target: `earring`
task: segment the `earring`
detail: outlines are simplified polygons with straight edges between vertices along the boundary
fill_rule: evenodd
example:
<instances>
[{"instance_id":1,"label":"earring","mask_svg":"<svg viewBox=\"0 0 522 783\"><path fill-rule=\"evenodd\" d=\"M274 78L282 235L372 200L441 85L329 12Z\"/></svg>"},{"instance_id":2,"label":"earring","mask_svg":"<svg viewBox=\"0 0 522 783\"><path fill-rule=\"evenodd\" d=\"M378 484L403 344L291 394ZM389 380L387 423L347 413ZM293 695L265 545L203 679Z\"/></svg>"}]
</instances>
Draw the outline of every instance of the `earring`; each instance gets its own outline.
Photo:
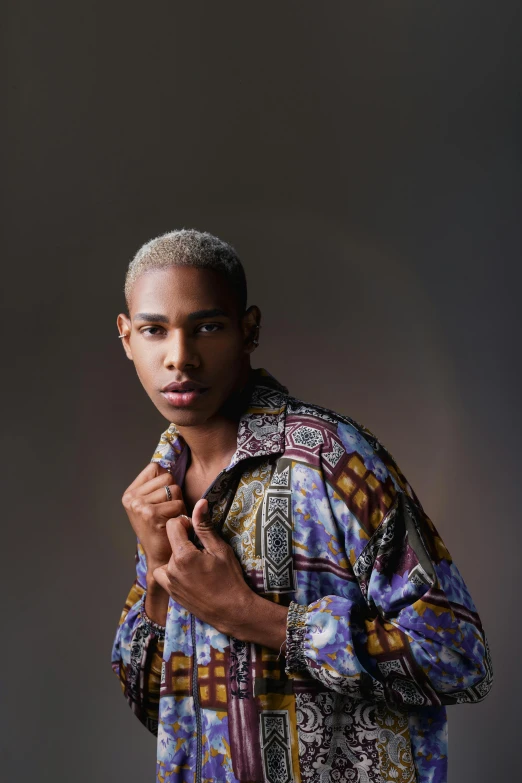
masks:
<instances>
[{"instance_id":1,"label":"earring","mask_svg":"<svg viewBox=\"0 0 522 783\"><path fill-rule=\"evenodd\" d=\"M119 340L120 339L125 337L129 335L126 333L125 333L123 334L118 335Z\"/></svg>"}]
</instances>

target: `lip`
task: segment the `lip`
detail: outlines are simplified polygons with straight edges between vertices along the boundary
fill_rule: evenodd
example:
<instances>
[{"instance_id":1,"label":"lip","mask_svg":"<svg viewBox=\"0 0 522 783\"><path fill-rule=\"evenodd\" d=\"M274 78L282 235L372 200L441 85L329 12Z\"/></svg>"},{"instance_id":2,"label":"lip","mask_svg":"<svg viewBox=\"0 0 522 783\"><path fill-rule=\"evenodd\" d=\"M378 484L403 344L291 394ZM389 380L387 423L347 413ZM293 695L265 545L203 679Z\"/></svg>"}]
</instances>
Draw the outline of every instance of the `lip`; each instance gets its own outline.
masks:
<instances>
[{"instance_id":1,"label":"lip","mask_svg":"<svg viewBox=\"0 0 522 783\"><path fill-rule=\"evenodd\" d=\"M200 387L198 388L192 388L185 391L177 391L173 390L161 391L162 395L171 406L178 408L189 407L201 396L207 391L208 388Z\"/></svg>"},{"instance_id":2,"label":"lip","mask_svg":"<svg viewBox=\"0 0 522 783\"><path fill-rule=\"evenodd\" d=\"M182 382L172 382L162 387L161 392L188 392L194 390L202 391L208 388L197 382L193 381L186 381Z\"/></svg>"}]
</instances>

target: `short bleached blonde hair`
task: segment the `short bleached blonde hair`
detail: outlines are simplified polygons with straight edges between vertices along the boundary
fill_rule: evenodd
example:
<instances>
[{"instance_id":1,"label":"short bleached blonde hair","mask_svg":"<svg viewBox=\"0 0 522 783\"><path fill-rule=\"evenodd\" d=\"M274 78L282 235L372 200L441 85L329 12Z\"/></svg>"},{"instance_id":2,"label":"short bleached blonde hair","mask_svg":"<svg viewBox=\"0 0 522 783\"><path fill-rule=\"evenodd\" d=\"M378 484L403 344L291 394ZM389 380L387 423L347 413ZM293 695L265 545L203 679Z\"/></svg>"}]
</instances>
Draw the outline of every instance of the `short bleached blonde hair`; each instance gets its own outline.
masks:
<instances>
[{"instance_id":1,"label":"short bleached blonde hair","mask_svg":"<svg viewBox=\"0 0 522 783\"><path fill-rule=\"evenodd\" d=\"M129 264L125 278L124 293L127 306L130 313L130 301L132 289L137 279L144 273L152 269L163 268L170 266L183 265L212 269L224 276L232 287L237 298L240 317L245 312L247 300L247 284L243 266L234 248L230 245L212 234L192 229L179 229L161 235L145 243L137 252Z\"/></svg>"}]
</instances>

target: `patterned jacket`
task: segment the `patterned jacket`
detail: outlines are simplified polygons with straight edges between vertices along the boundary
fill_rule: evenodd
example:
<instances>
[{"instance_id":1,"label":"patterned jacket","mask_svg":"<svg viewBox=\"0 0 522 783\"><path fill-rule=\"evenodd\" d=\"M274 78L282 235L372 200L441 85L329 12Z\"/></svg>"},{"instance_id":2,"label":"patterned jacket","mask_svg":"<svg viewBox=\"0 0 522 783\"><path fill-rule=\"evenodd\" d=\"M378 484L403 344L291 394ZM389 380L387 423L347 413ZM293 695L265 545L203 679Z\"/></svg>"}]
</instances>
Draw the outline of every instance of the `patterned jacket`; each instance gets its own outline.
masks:
<instances>
[{"instance_id":1,"label":"patterned jacket","mask_svg":"<svg viewBox=\"0 0 522 783\"><path fill-rule=\"evenodd\" d=\"M226 637L170 599L165 629L151 622L144 613L146 565L143 549L137 542L136 579L127 598L114 641L111 662L133 711L157 738L157 783L261 782L442 783L447 780L447 705L481 701L492 687L491 659L481 621L460 573L417 496L389 452L368 429L347 416L296 399L265 369L251 371L252 391L249 405L239 422L236 453L206 492L214 525L234 549L250 587L270 600L289 607L286 653ZM162 435L151 460L171 469L177 483L182 484L189 449L173 423Z\"/></svg>"}]
</instances>

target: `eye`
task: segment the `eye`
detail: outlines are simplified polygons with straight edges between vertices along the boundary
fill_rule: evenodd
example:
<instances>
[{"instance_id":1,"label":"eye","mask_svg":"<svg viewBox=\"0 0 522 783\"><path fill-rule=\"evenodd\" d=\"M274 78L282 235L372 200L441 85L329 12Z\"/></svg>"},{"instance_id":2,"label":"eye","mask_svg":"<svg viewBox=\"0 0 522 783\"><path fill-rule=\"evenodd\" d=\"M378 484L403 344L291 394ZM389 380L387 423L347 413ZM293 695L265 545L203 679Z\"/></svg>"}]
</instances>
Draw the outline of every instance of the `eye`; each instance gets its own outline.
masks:
<instances>
[{"instance_id":1,"label":"eye","mask_svg":"<svg viewBox=\"0 0 522 783\"><path fill-rule=\"evenodd\" d=\"M204 333L212 333L219 330L223 329L224 324L218 323L208 323L200 325L196 331L201 331Z\"/></svg>"},{"instance_id":2,"label":"eye","mask_svg":"<svg viewBox=\"0 0 522 783\"><path fill-rule=\"evenodd\" d=\"M164 331L161 327L155 326L151 326L141 329L140 332L142 334L144 334L148 332L152 337L157 336L157 333L150 333L150 330L159 330Z\"/></svg>"}]
</instances>

